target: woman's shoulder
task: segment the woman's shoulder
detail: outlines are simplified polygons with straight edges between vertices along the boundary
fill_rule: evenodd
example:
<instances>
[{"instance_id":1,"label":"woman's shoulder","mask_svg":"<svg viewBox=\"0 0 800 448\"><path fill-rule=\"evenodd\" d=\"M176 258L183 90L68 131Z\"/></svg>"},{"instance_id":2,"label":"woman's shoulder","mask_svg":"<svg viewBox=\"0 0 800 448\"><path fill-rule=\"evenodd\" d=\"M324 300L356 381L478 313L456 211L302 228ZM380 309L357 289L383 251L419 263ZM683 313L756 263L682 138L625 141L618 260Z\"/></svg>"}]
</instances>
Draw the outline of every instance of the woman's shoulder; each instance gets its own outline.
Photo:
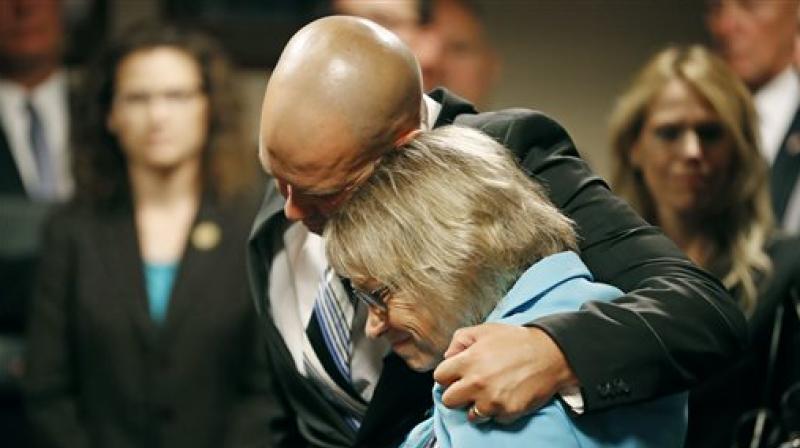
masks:
<instances>
[{"instance_id":1,"label":"woman's shoulder","mask_svg":"<svg viewBox=\"0 0 800 448\"><path fill-rule=\"evenodd\" d=\"M125 207L121 204L111 204L103 206L84 200L76 199L72 199L67 202L55 205L51 209L48 216L47 222L49 226L70 227L76 226L80 228L84 227L87 223L100 221L111 218L113 216L123 214L128 216L132 213L129 208Z\"/></svg>"}]
</instances>

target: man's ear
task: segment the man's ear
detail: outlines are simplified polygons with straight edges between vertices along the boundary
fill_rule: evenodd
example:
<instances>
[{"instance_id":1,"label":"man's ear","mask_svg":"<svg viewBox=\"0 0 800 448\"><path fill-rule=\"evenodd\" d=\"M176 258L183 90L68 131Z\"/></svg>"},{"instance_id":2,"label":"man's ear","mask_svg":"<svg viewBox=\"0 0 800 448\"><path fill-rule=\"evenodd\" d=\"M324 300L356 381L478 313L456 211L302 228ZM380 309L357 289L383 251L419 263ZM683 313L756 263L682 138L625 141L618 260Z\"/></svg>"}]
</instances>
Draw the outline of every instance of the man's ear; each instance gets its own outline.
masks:
<instances>
[{"instance_id":1,"label":"man's ear","mask_svg":"<svg viewBox=\"0 0 800 448\"><path fill-rule=\"evenodd\" d=\"M419 128L413 129L403 134L395 140L394 145L394 149L399 149L411 141L416 137L422 132Z\"/></svg>"}]
</instances>

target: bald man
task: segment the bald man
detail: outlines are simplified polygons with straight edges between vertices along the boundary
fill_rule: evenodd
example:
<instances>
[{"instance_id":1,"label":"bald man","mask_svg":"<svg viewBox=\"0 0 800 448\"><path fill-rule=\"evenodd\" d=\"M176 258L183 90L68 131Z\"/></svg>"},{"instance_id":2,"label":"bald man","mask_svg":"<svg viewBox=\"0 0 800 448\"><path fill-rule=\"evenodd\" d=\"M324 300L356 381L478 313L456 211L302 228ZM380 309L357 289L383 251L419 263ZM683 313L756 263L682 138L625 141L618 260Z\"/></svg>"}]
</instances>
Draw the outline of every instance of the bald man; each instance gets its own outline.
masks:
<instances>
[{"instance_id":1,"label":"bald man","mask_svg":"<svg viewBox=\"0 0 800 448\"><path fill-rule=\"evenodd\" d=\"M536 179L549 187L552 201L577 222L583 258L598 280L616 285L629 293L613 303L590 303L578 312L550 316L530 323L529 327L483 325L457 331L446 358L433 375L448 388L442 400L450 407L469 406L471 419L476 413L510 420L558 396L577 414L662 396L688 387L737 354L747 338L743 318L718 282L692 265L659 230L644 223L593 174L579 156L569 136L557 123L537 112L519 109L480 114L469 104L441 89L423 96L416 59L394 34L365 19L330 17L308 24L289 41L268 83L263 105L259 154L264 168L274 179L255 223L249 250L251 281L257 306L267 328L270 357L287 404L286 435L278 446L395 446L431 406L431 375L413 372L381 342L365 338L363 306L337 305L352 312L340 336L352 347L344 365L341 348L315 342L331 323L321 324L316 307L349 288L339 279L328 275L321 233L329 216L368 178L382 154L395 148L417 130L453 123L479 128L508 146Z\"/></svg>"}]
</instances>

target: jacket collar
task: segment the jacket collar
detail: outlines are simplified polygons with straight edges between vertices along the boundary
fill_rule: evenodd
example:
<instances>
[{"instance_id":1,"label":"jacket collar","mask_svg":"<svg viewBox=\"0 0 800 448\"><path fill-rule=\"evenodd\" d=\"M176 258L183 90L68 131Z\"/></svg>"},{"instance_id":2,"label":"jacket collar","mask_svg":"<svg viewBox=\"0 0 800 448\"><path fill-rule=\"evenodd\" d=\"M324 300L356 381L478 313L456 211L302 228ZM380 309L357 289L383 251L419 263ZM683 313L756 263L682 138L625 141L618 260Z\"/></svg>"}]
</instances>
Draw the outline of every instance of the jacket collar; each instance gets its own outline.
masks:
<instances>
[{"instance_id":1,"label":"jacket collar","mask_svg":"<svg viewBox=\"0 0 800 448\"><path fill-rule=\"evenodd\" d=\"M427 94L442 105L442 109L439 114L435 123L434 127L438 127L452 124L457 116L463 114L476 114L478 113L474 106L466 100L456 95L445 89L440 87L433 90Z\"/></svg>"},{"instance_id":2,"label":"jacket collar","mask_svg":"<svg viewBox=\"0 0 800 448\"><path fill-rule=\"evenodd\" d=\"M575 252L565 251L548 256L535 263L526 270L506 295L497 305L491 314L487 317L487 321L497 321L531 307L533 302L564 283L577 278L584 278L590 281L594 280L591 273Z\"/></svg>"}]
</instances>

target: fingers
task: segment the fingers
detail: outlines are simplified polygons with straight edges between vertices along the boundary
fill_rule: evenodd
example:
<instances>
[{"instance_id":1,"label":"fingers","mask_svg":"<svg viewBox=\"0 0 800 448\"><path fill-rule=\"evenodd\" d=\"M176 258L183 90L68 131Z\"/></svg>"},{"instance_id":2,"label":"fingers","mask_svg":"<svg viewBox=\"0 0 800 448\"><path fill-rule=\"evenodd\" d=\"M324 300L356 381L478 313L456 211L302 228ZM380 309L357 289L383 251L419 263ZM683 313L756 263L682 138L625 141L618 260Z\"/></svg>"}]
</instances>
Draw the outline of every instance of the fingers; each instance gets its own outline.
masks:
<instances>
[{"instance_id":1,"label":"fingers","mask_svg":"<svg viewBox=\"0 0 800 448\"><path fill-rule=\"evenodd\" d=\"M472 405L468 410L467 416L469 421L476 424L480 424L485 423L491 421L493 417L480 411L476 405Z\"/></svg>"},{"instance_id":2,"label":"fingers","mask_svg":"<svg viewBox=\"0 0 800 448\"><path fill-rule=\"evenodd\" d=\"M469 361L462 356L458 356L462 353L477 341L477 337L480 332L480 327L468 327L457 330L454 334L448 349L444 355L445 360L434 370L434 380L446 388L462 378L462 371ZM461 405L466 405L466 402Z\"/></svg>"},{"instance_id":3,"label":"fingers","mask_svg":"<svg viewBox=\"0 0 800 448\"><path fill-rule=\"evenodd\" d=\"M470 327L459 329L455 332L448 348L443 355L445 359L449 358L465 350L475 343L480 332L481 331L479 326Z\"/></svg>"},{"instance_id":4,"label":"fingers","mask_svg":"<svg viewBox=\"0 0 800 448\"><path fill-rule=\"evenodd\" d=\"M460 373L462 370L461 366L465 357L464 355L460 355L446 361L448 365L441 363L434 373L435 380L446 388L442 398L443 404L450 408L455 408L464 407L473 403L475 397L479 396L481 391L482 382L473 380L467 381L463 380ZM443 366L447 370L440 371ZM485 406L480 409L486 409Z\"/></svg>"},{"instance_id":5,"label":"fingers","mask_svg":"<svg viewBox=\"0 0 800 448\"><path fill-rule=\"evenodd\" d=\"M563 387L578 383L559 348L546 333L536 327L519 327L501 324L483 324L457 331L451 343L451 355L438 366L434 373L434 379L445 388L442 398L443 404L450 408L466 408L470 421L485 421L485 415L500 423L510 423L529 412L533 412L545 404Z\"/></svg>"}]
</instances>

